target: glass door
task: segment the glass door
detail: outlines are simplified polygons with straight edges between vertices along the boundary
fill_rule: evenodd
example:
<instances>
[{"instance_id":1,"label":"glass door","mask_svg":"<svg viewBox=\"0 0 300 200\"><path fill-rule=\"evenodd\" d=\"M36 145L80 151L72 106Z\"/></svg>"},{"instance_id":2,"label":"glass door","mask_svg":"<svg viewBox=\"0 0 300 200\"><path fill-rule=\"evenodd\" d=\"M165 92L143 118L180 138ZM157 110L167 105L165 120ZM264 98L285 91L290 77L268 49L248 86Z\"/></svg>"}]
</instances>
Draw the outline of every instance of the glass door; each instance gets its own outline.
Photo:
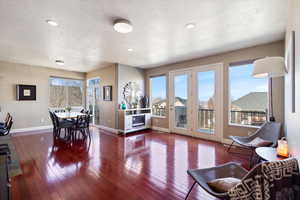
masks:
<instances>
[{"instance_id":1,"label":"glass door","mask_svg":"<svg viewBox=\"0 0 300 200\"><path fill-rule=\"evenodd\" d=\"M177 72L170 72L170 121L171 129L173 132L185 134L190 134L191 128L191 115L189 114L191 111L191 100L190 96L191 96L190 90L191 74L189 71L179 71Z\"/></svg>"},{"instance_id":2,"label":"glass door","mask_svg":"<svg viewBox=\"0 0 300 200\"><path fill-rule=\"evenodd\" d=\"M221 76L223 64L216 64L190 68L187 70L182 70L170 72L170 80L169 106L170 104L169 113L170 113L169 120L170 128L171 132L189 135L211 140L221 141L222 119L222 76Z\"/></svg>"},{"instance_id":3,"label":"glass door","mask_svg":"<svg viewBox=\"0 0 300 200\"><path fill-rule=\"evenodd\" d=\"M193 114L194 123L193 126L193 135L199 137L207 139L220 141L221 139L220 132L222 128L221 126L222 122L222 116L221 100L222 96L221 79L221 75L222 65L209 65L196 68L193 71L193 83L195 84L193 88L193 93L196 94L194 98L193 107L195 111Z\"/></svg>"},{"instance_id":4,"label":"glass door","mask_svg":"<svg viewBox=\"0 0 300 200\"><path fill-rule=\"evenodd\" d=\"M87 82L87 109L91 112L92 116L92 118L91 123L94 124L99 125L100 121L99 108L98 104L100 99L100 79L98 78L94 78L92 79L88 79Z\"/></svg>"}]
</instances>

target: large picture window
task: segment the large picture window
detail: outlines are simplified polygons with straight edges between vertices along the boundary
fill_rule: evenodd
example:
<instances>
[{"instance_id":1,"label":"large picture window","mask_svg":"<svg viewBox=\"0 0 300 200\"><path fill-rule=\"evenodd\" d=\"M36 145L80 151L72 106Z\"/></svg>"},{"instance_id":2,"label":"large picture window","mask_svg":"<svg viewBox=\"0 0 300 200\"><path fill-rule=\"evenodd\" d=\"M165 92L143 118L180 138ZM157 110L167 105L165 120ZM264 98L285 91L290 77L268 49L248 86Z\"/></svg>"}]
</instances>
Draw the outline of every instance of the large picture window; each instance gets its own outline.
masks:
<instances>
[{"instance_id":1,"label":"large picture window","mask_svg":"<svg viewBox=\"0 0 300 200\"><path fill-rule=\"evenodd\" d=\"M83 106L83 81L81 80L67 79L63 78L51 77L50 80L50 101L49 106L55 108L63 108L67 106L75 106L73 107L79 106Z\"/></svg>"},{"instance_id":2,"label":"large picture window","mask_svg":"<svg viewBox=\"0 0 300 200\"><path fill-rule=\"evenodd\" d=\"M157 77L152 77L150 78L151 96L152 114L156 116L162 116L162 117L166 116L167 97L166 96L166 76L155 76Z\"/></svg>"},{"instance_id":3,"label":"large picture window","mask_svg":"<svg viewBox=\"0 0 300 200\"><path fill-rule=\"evenodd\" d=\"M268 102L268 78L256 78L252 77L253 64L249 63L250 64L234 65L230 66L229 71L230 96L229 119L229 123L234 124L250 126L261 126L265 122L267 118Z\"/></svg>"}]
</instances>

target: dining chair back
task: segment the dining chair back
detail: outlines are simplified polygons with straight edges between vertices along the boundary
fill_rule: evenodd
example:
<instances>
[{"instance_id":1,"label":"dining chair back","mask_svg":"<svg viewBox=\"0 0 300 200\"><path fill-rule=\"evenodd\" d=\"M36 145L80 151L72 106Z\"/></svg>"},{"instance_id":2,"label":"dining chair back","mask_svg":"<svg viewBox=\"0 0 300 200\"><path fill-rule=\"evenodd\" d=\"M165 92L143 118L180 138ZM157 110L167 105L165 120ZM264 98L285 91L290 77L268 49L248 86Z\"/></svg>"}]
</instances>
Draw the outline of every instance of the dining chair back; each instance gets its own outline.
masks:
<instances>
[{"instance_id":1,"label":"dining chair back","mask_svg":"<svg viewBox=\"0 0 300 200\"><path fill-rule=\"evenodd\" d=\"M88 114L84 115L78 115L76 119L75 126L73 131L75 132L75 139L76 137L76 132L78 131L82 133L84 137L85 137L87 134L90 139L91 137L89 129L90 115Z\"/></svg>"},{"instance_id":2,"label":"dining chair back","mask_svg":"<svg viewBox=\"0 0 300 200\"><path fill-rule=\"evenodd\" d=\"M7 113L6 117L5 118L4 122L1 122L0 124L0 128L4 128L7 127L9 121L11 116L10 113Z\"/></svg>"},{"instance_id":3,"label":"dining chair back","mask_svg":"<svg viewBox=\"0 0 300 200\"><path fill-rule=\"evenodd\" d=\"M53 112L49 111L49 113L53 126L53 134L55 137L57 133L57 129L58 125L56 122L55 115Z\"/></svg>"},{"instance_id":4,"label":"dining chair back","mask_svg":"<svg viewBox=\"0 0 300 200\"><path fill-rule=\"evenodd\" d=\"M5 123L7 123L8 122L10 117L11 117L10 113L8 112L5 118Z\"/></svg>"},{"instance_id":5,"label":"dining chair back","mask_svg":"<svg viewBox=\"0 0 300 200\"><path fill-rule=\"evenodd\" d=\"M88 128L89 126L89 115L78 115L76 121L76 127L79 128Z\"/></svg>"},{"instance_id":6,"label":"dining chair back","mask_svg":"<svg viewBox=\"0 0 300 200\"><path fill-rule=\"evenodd\" d=\"M4 136L9 134L13 124L13 119L11 115L8 119L7 124L5 127L0 129L0 136Z\"/></svg>"},{"instance_id":7,"label":"dining chair back","mask_svg":"<svg viewBox=\"0 0 300 200\"><path fill-rule=\"evenodd\" d=\"M63 113L67 111L64 109L56 109L55 108L54 113L61 113L62 112Z\"/></svg>"}]
</instances>

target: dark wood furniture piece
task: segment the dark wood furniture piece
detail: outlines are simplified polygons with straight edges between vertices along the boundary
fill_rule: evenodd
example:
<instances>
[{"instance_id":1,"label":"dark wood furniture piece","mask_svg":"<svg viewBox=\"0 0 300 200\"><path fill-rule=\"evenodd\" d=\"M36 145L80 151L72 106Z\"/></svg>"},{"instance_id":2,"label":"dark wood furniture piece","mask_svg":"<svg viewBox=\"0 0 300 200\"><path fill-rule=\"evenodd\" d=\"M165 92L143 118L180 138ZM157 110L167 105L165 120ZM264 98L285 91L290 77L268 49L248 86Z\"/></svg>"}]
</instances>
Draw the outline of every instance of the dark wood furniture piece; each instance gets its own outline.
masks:
<instances>
[{"instance_id":1,"label":"dark wood furniture piece","mask_svg":"<svg viewBox=\"0 0 300 200\"><path fill-rule=\"evenodd\" d=\"M0 155L0 199L3 200L9 200L10 198L10 187L8 175L8 159L7 155Z\"/></svg>"}]
</instances>

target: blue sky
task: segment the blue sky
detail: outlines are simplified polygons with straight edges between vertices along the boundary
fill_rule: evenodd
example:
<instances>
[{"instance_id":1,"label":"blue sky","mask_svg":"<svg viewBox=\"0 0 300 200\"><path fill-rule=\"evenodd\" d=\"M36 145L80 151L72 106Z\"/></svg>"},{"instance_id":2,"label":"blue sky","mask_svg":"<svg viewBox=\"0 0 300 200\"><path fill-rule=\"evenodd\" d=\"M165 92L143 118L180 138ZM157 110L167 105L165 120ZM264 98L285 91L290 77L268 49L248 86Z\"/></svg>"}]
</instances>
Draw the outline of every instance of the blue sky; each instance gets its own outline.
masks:
<instances>
[{"instance_id":1,"label":"blue sky","mask_svg":"<svg viewBox=\"0 0 300 200\"><path fill-rule=\"evenodd\" d=\"M244 65L240 66L230 67L229 74L230 72L230 85L231 97L234 101L235 100L251 92L267 92L268 90L268 79L266 78L254 78L251 76L253 68L253 64L247 64L249 65Z\"/></svg>"},{"instance_id":2,"label":"blue sky","mask_svg":"<svg viewBox=\"0 0 300 200\"><path fill-rule=\"evenodd\" d=\"M164 76L158 76L160 77L155 77L151 78L151 85L152 89L151 87L152 97L154 99L158 98L165 99L166 97L166 77Z\"/></svg>"},{"instance_id":3,"label":"blue sky","mask_svg":"<svg viewBox=\"0 0 300 200\"><path fill-rule=\"evenodd\" d=\"M230 88L231 96L233 100L237 99L251 92L267 92L268 87L268 83L267 78L254 78L251 76L253 68L252 63L247 65L237 66L229 68ZM203 101L207 101L211 97L213 96L214 90L214 71L209 71L205 72L198 72L198 92L199 100ZM162 98L162 99L166 98L166 77L161 76L159 77L155 77L151 79L152 91L152 99L158 98ZM183 98L187 97L187 75L180 75L175 77L175 95Z\"/></svg>"}]
</instances>

